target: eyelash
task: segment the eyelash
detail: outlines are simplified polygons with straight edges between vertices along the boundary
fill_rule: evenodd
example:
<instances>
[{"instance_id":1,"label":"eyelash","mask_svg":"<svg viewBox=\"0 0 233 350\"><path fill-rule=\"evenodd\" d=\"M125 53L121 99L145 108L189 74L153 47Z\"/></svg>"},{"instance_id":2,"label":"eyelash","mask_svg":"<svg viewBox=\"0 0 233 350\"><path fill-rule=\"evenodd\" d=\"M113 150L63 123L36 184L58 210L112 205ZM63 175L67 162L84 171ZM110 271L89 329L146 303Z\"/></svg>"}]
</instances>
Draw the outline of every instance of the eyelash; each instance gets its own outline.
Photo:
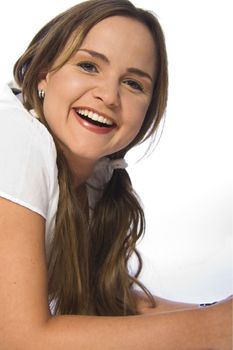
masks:
<instances>
[{"instance_id":1,"label":"eyelash","mask_svg":"<svg viewBox=\"0 0 233 350\"><path fill-rule=\"evenodd\" d=\"M88 72L94 73L98 72L96 65L90 62L81 62L77 65L80 67L85 71ZM93 69L94 67L95 71L93 72L92 68ZM86 67L89 66L89 69ZM91 70L90 68L91 66Z\"/></svg>"},{"instance_id":2,"label":"eyelash","mask_svg":"<svg viewBox=\"0 0 233 350\"><path fill-rule=\"evenodd\" d=\"M96 65L91 62L85 61L86 62L82 62L78 63L78 66L83 70L86 72L91 73L98 73L98 69L97 69ZM142 84L134 80L130 79L122 81L125 83L127 83L128 86L134 90L143 92L144 90L144 88ZM94 67L94 72L93 70Z\"/></svg>"},{"instance_id":3,"label":"eyelash","mask_svg":"<svg viewBox=\"0 0 233 350\"><path fill-rule=\"evenodd\" d=\"M128 79L130 80L126 80L123 82L127 82L127 86L128 84L132 89L137 90L143 92L144 90L144 89L143 85L138 82L134 80Z\"/></svg>"}]
</instances>

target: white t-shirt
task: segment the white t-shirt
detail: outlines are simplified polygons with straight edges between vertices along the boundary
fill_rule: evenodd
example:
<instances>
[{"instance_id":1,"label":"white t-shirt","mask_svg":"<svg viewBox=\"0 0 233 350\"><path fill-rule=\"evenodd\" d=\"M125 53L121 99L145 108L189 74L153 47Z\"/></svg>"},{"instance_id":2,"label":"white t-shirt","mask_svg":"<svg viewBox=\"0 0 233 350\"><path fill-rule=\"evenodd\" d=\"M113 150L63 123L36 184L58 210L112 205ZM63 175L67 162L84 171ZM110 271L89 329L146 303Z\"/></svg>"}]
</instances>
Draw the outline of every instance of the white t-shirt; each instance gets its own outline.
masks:
<instances>
[{"instance_id":1,"label":"white t-shirt","mask_svg":"<svg viewBox=\"0 0 233 350\"><path fill-rule=\"evenodd\" d=\"M10 88L17 88L13 83L9 83L0 94L0 196L26 207L44 217L46 221L45 243L47 258L54 228L59 196L58 171L56 161L57 154L55 145L52 136L44 125L37 120L33 111L28 112L23 106L21 94L15 95ZM90 217L92 214L92 210L101 196L103 188L110 179L115 168L122 168L127 165L123 159L111 161L106 156L98 161L94 170L87 182L87 188L88 200L90 208Z\"/></svg>"},{"instance_id":2,"label":"white t-shirt","mask_svg":"<svg viewBox=\"0 0 233 350\"><path fill-rule=\"evenodd\" d=\"M23 106L19 95L15 96L11 89L9 84L4 89L0 96L0 196L26 207L44 217L46 221L46 230L45 234L46 254L48 255L52 234L54 228L59 196L59 189L57 176L58 172L56 161L56 148L52 137L45 126L41 123L29 112Z\"/></svg>"}]
</instances>

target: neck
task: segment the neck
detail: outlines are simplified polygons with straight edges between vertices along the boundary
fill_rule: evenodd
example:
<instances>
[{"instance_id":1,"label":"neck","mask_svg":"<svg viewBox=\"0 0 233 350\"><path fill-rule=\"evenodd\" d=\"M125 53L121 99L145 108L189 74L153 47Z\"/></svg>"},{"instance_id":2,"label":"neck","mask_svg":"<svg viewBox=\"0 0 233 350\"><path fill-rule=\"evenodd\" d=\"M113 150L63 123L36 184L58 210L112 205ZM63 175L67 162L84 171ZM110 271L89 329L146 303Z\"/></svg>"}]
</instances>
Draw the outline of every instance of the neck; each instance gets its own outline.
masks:
<instances>
[{"instance_id":1,"label":"neck","mask_svg":"<svg viewBox=\"0 0 233 350\"><path fill-rule=\"evenodd\" d=\"M91 163L81 160L83 161L76 161L76 163L72 162L70 163L68 159L68 162L71 169L71 171L73 175L73 179L75 188L77 188L81 185L85 183L86 181L91 175L95 166L96 162L91 162Z\"/></svg>"},{"instance_id":2,"label":"neck","mask_svg":"<svg viewBox=\"0 0 233 350\"><path fill-rule=\"evenodd\" d=\"M67 161L73 177L73 183L75 188L78 189L78 187L85 183L86 181L91 175L93 171L96 164L97 160L90 159L79 157L68 149L66 147L63 143L58 140L57 139L57 144L61 150L65 157Z\"/></svg>"},{"instance_id":3,"label":"neck","mask_svg":"<svg viewBox=\"0 0 233 350\"><path fill-rule=\"evenodd\" d=\"M84 184L86 180L90 177L92 173L96 163L96 160L93 160L80 158L73 154L67 154L64 152L66 158L72 173L73 177L73 181L75 188L77 188L83 184Z\"/></svg>"}]
</instances>

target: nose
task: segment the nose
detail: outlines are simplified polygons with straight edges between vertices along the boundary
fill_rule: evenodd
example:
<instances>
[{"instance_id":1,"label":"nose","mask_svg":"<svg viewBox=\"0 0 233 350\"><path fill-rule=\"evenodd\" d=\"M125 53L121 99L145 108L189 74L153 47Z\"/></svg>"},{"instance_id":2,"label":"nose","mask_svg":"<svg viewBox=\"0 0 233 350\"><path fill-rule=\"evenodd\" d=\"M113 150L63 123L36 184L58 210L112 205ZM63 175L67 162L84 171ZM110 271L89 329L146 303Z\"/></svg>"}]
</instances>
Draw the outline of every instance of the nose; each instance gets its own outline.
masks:
<instances>
[{"instance_id":1,"label":"nose","mask_svg":"<svg viewBox=\"0 0 233 350\"><path fill-rule=\"evenodd\" d=\"M118 82L114 81L106 81L106 80L98 83L93 90L93 94L94 98L101 100L107 107L111 108L115 108L119 107L120 103L120 95Z\"/></svg>"}]
</instances>

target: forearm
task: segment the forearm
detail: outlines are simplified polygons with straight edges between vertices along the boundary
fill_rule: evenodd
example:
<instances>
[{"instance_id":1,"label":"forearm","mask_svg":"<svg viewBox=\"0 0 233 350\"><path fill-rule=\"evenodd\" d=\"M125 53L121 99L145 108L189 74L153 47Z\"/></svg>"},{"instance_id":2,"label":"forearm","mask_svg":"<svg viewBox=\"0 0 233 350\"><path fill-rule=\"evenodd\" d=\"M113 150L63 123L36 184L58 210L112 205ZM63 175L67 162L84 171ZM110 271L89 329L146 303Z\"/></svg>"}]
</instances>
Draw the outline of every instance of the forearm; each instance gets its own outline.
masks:
<instances>
[{"instance_id":1,"label":"forearm","mask_svg":"<svg viewBox=\"0 0 233 350\"><path fill-rule=\"evenodd\" d=\"M230 340L223 340L225 347L218 347L216 341L221 344L222 340L217 339L213 331L214 322L218 322L211 314L212 310L206 310L199 309L172 313L147 316L110 317L70 316L60 316L51 318L41 332L38 339L32 349L39 350L133 350L175 350L212 349L231 350Z\"/></svg>"},{"instance_id":2,"label":"forearm","mask_svg":"<svg viewBox=\"0 0 233 350\"><path fill-rule=\"evenodd\" d=\"M181 302L177 302L154 296L154 299L156 307L155 308L151 307L151 305L148 299L149 298L146 298L144 294L140 293L139 292L136 296L138 300L137 301L137 308L140 314L145 314L143 315L150 314L157 314L167 312L182 311L190 309L194 309L199 308L199 304L185 303Z\"/></svg>"}]
</instances>

